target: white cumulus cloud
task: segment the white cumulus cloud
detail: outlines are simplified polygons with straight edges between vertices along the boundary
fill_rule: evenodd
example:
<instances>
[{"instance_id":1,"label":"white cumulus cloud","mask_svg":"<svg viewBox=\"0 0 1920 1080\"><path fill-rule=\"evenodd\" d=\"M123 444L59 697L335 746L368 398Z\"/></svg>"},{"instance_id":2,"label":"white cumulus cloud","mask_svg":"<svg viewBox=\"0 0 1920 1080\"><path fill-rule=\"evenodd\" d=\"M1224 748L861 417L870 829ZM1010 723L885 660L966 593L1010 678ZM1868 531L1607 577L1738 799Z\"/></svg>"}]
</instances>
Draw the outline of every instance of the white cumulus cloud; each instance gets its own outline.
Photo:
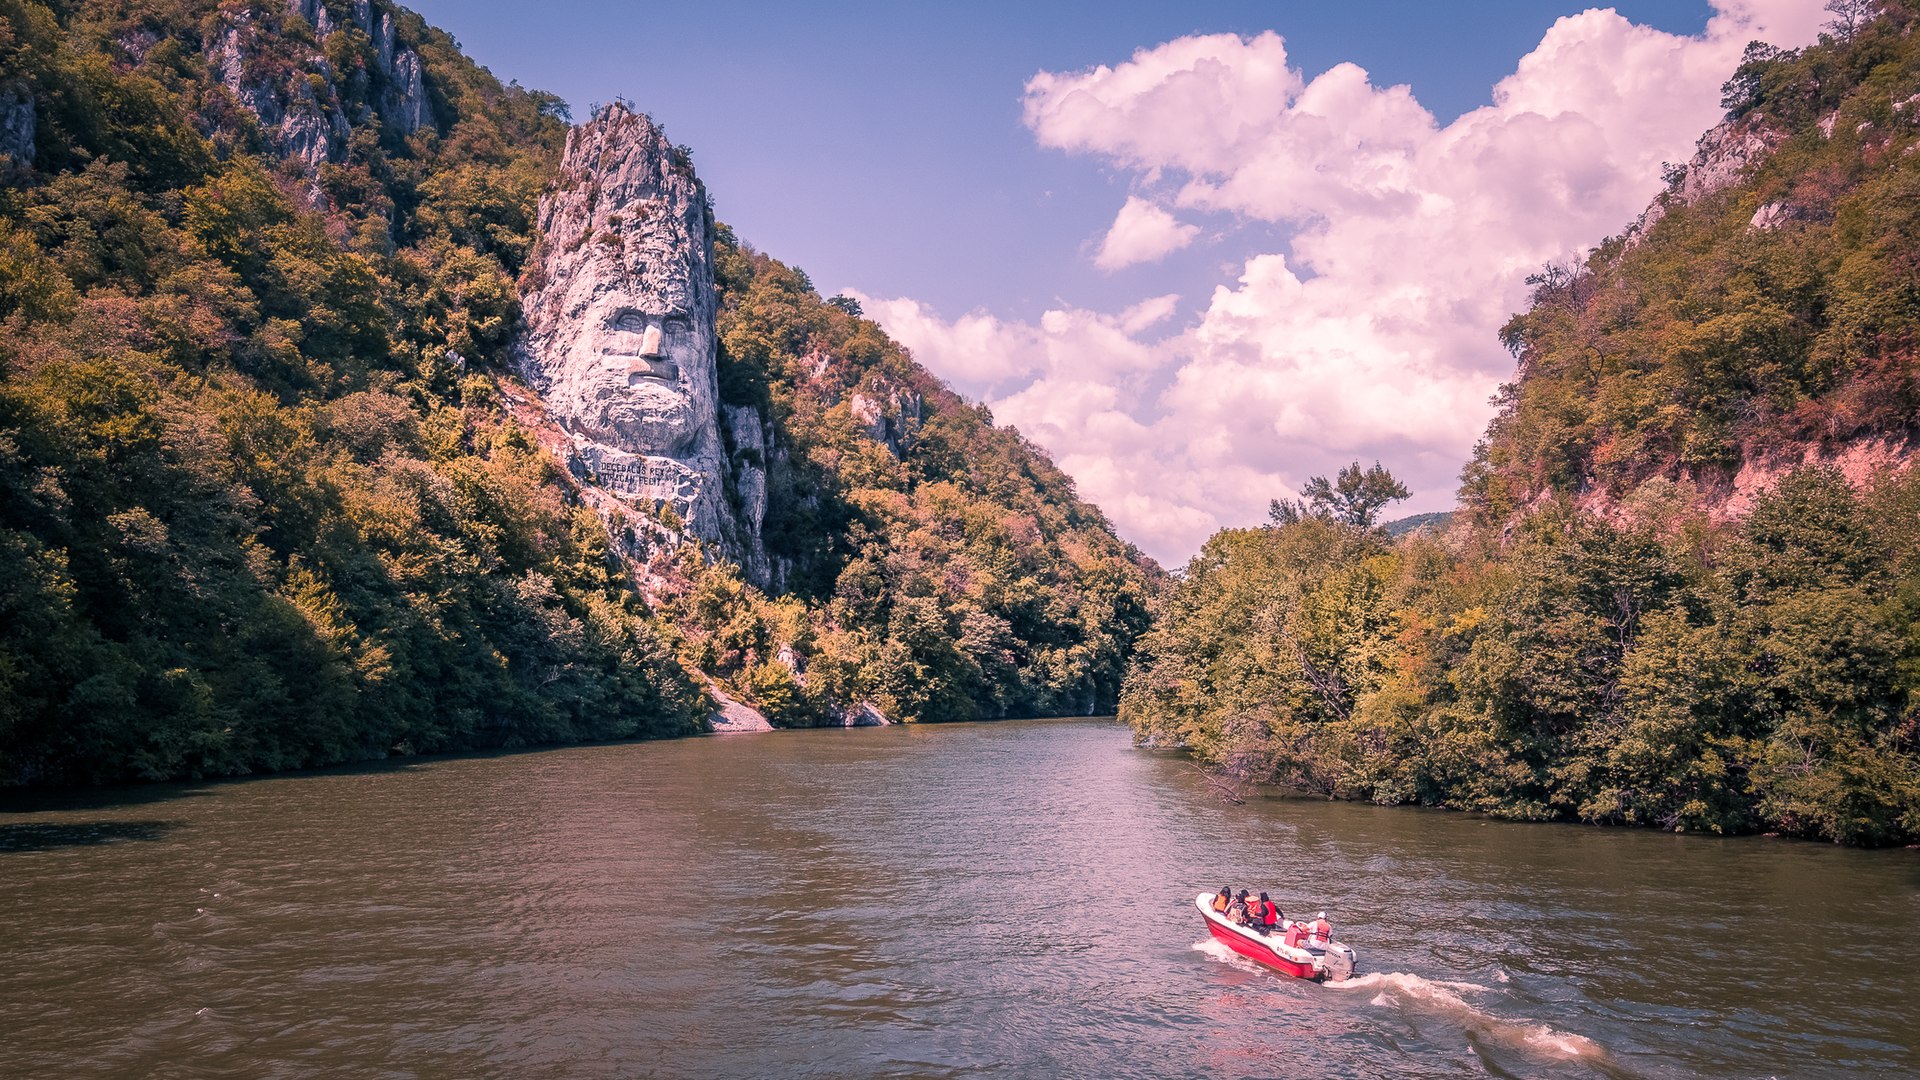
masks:
<instances>
[{"instance_id":1,"label":"white cumulus cloud","mask_svg":"<svg viewBox=\"0 0 1920 1080\"><path fill-rule=\"evenodd\" d=\"M1377 87L1360 67L1342 63L1311 77L1290 65L1282 36L1195 35L1139 51L1117 65L1033 76L1025 88L1024 119L1040 143L1130 171L1160 202L1130 196L1094 260L1104 269L1159 257L1194 238L1161 203L1283 227L1289 249L1250 256L1233 282L1215 282L1207 307L1188 325L1170 325L1176 302L1157 297L1116 315L1059 309L1032 325L977 312L949 323L913 300L868 301L867 309L936 371L984 394L997 415L1042 443L1128 536L1165 561L1183 561L1214 528L1263 520L1266 503L1351 460L1382 460L1418 492L1409 511L1450 506L1459 469L1492 411L1486 400L1512 369L1495 332L1525 301L1525 275L1548 261L1573 257L1630 222L1661 187L1660 163L1689 159L1696 138L1719 119L1719 89L1750 39L1804 45L1826 17L1818 0L1719 0L1705 34L1685 37L1634 24L1610 9L1562 17L1490 92L1490 103L1442 126L1405 86Z\"/></svg>"},{"instance_id":2,"label":"white cumulus cloud","mask_svg":"<svg viewBox=\"0 0 1920 1080\"><path fill-rule=\"evenodd\" d=\"M1181 222L1170 212L1148 201L1130 196L1118 212L1093 261L1102 270L1112 271L1136 264L1152 262L1189 245L1200 230L1198 226Z\"/></svg>"}]
</instances>

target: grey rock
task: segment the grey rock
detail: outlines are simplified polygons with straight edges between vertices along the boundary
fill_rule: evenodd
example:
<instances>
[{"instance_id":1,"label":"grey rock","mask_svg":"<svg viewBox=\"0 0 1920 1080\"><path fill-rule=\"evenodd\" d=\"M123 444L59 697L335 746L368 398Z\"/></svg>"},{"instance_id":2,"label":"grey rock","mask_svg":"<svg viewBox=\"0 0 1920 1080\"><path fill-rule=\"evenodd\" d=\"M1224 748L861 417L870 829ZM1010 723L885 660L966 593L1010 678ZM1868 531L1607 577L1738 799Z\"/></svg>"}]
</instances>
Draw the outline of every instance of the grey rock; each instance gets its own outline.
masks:
<instances>
[{"instance_id":1,"label":"grey rock","mask_svg":"<svg viewBox=\"0 0 1920 1080\"><path fill-rule=\"evenodd\" d=\"M215 40L209 57L220 77L220 81L242 106L253 112L263 126L269 128L277 127L284 115L278 95L261 79L250 79L248 73L246 40L252 29L252 12L241 11L221 31Z\"/></svg>"},{"instance_id":2,"label":"grey rock","mask_svg":"<svg viewBox=\"0 0 1920 1080\"><path fill-rule=\"evenodd\" d=\"M323 40L337 28L330 13L322 0L288 0L289 13L301 16L312 26L317 37Z\"/></svg>"},{"instance_id":3,"label":"grey rock","mask_svg":"<svg viewBox=\"0 0 1920 1080\"><path fill-rule=\"evenodd\" d=\"M1674 205L1692 205L1744 179L1751 167L1769 155L1785 137L1783 132L1760 117L1750 116L1737 121L1725 122L1709 130L1697 142L1695 155L1682 169L1677 183L1658 196L1627 231L1628 246L1636 244Z\"/></svg>"},{"instance_id":4,"label":"grey rock","mask_svg":"<svg viewBox=\"0 0 1920 1080\"><path fill-rule=\"evenodd\" d=\"M895 723L870 702L862 702L847 709L839 715L840 725L846 727L888 726Z\"/></svg>"},{"instance_id":5,"label":"grey rock","mask_svg":"<svg viewBox=\"0 0 1920 1080\"><path fill-rule=\"evenodd\" d=\"M615 105L570 133L555 187L540 203L541 259L535 278L540 284L523 298L525 329L514 354L522 374L543 393L551 417L572 436L578 456L600 483L630 505L669 504L691 534L719 544L738 557L738 525L725 501L726 460L720 426L716 371L715 292L712 261L714 226L704 187L650 119Z\"/></svg>"},{"instance_id":6,"label":"grey rock","mask_svg":"<svg viewBox=\"0 0 1920 1080\"><path fill-rule=\"evenodd\" d=\"M436 124L424 83L424 66L418 54L409 48L396 53L382 52L389 80L381 101L381 115L404 135ZM386 39L386 49L391 51L392 45L390 35ZM383 25L390 27L390 21L383 15Z\"/></svg>"},{"instance_id":7,"label":"grey rock","mask_svg":"<svg viewBox=\"0 0 1920 1080\"><path fill-rule=\"evenodd\" d=\"M849 408L854 421L868 438L885 446L894 457L901 457L919 428L922 418L922 403L918 394L904 388L888 388L871 392L855 392L849 400Z\"/></svg>"},{"instance_id":8,"label":"grey rock","mask_svg":"<svg viewBox=\"0 0 1920 1080\"><path fill-rule=\"evenodd\" d=\"M709 686L709 694L717 706L709 718L713 732L720 733L772 731L774 727L761 712L737 700L715 686Z\"/></svg>"},{"instance_id":9,"label":"grey rock","mask_svg":"<svg viewBox=\"0 0 1920 1080\"><path fill-rule=\"evenodd\" d=\"M1790 222L1808 220L1812 215L1804 208L1785 201L1772 201L1759 207L1750 220L1750 226L1756 230L1767 231L1777 229Z\"/></svg>"},{"instance_id":10,"label":"grey rock","mask_svg":"<svg viewBox=\"0 0 1920 1080\"><path fill-rule=\"evenodd\" d=\"M35 158L36 106L32 94L23 86L0 88L0 159L8 159L0 164L0 168L31 168Z\"/></svg>"},{"instance_id":11,"label":"grey rock","mask_svg":"<svg viewBox=\"0 0 1920 1080\"><path fill-rule=\"evenodd\" d=\"M160 34L150 29L142 27L125 31L116 36L115 42L133 63L137 64L144 61L147 54L160 39Z\"/></svg>"},{"instance_id":12,"label":"grey rock","mask_svg":"<svg viewBox=\"0 0 1920 1080\"><path fill-rule=\"evenodd\" d=\"M1690 205L1743 179L1749 168L1769 155L1782 139L1782 134L1768 124L1744 121L1731 124L1723 123L1708 131L1698 142L1695 156L1686 166L1686 177L1679 191L1680 200Z\"/></svg>"},{"instance_id":13,"label":"grey rock","mask_svg":"<svg viewBox=\"0 0 1920 1080\"><path fill-rule=\"evenodd\" d=\"M732 450L731 466L735 492L743 568L750 579L764 584L770 580L773 571L760 539L767 509L768 487L768 463L771 457L771 442L760 413L752 407L722 406L722 412Z\"/></svg>"},{"instance_id":14,"label":"grey rock","mask_svg":"<svg viewBox=\"0 0 1920 1080\"><path fill-rule=\"evenodd\" d=\"M319 166L336 159L350 133L329 64L317 54L309 58L308 65L320 77L325 96L318 95L306 72L296 72L281 86L256 71L250 61L250 41L257 28L251 11L241 10L233 14L214 39L207 56L223 84L241 106L255 113L272 151L282 158L301 161L310 180L307 196L309 206L318 207L325 201L318 180ZM301 0L289 0L290 13L315 18Z\"/></svg>"}]
</instances>

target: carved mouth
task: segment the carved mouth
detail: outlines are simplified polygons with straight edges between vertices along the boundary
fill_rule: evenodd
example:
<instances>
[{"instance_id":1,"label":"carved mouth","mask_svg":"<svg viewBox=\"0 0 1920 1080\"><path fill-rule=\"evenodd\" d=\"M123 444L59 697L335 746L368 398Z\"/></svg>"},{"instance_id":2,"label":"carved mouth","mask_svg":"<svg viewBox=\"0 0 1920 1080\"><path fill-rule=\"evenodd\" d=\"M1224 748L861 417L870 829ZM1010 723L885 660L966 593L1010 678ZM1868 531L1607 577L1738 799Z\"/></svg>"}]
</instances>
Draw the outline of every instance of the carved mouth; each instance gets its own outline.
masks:
<instances>
[{"instance_id":1,"label":"carved mouth","mask_svg":"<svg viewBox=\"0 0 1920 1080\"><path fill-rule=\"evenodd\" d=\"M630 379L647 378L677 382L679 374L677 364L657 356L609 354L605 358L610 367L625 369Z\"/></svg>"}]
</instances>

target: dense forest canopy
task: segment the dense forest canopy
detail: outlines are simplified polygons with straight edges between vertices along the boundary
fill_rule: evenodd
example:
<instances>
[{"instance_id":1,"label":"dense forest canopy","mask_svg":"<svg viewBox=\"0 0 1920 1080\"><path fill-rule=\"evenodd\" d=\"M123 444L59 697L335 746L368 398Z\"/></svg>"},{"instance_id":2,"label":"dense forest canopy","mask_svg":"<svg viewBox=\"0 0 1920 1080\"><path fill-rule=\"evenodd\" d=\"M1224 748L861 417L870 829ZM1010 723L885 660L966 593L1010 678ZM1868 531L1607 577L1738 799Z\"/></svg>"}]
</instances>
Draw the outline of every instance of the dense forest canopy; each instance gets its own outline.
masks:
<instances>
[{"instance_id":1,"label":"dense forest canopy","mask_svg":"<svg viewBox=\"0 0 1920 1080\"><path fill-rule=\"evenodd\" d=\"M901 719L941 719L1110 705L1157 575L1028 443L941 388L870 323L822 300L801 273L728 239L724 251L724 394L771 410L786 451L773 475L770 541L796 567L787 596L764 595L696 551L660 554L655 595L643 595L566 473L503 406L501 389L539 197L557 166L568 114L557 98L500 82L417 16L389 4L323 0L0 0L0 426L0 784L217 776L418 752L704 731L708 680L721 680L787 723L817 722L851 701L871 700ZM926 401L919 429L882 446L850 414L847 392L883 383Z\"/></svg>"},{"instance_id":2,"label":"dense forest canopy","mask_svg":"<svg viewBox=\"0 0 1920 1080\"><path fill-rule=\"evenodd\" d=\"M1462 515L1391 539L1365 515L1333 513L1338 489L1323 483L1276 507L1272 526L1216 534L1165 600L1123 692L1122 713L1143 742L1182 746L1232 775L1336 797L1697 831L1766 831L1869 845L1920 841L1920 469L1848 475L1819 463L1821 452L1866 440L1911 447L1920 406L1920 153L1920 22L1906 5L1889 1L1797 53L1755 47L1727 87L1729 126L1707 141L1758 140L1773 151L1723 189L1691 198L1684 169L1644 224L1600 246L1582 265L1543 272L1531 306L1504 329L1520 370L1462 481ZM1781 475L1743 518L1715 512L1741 464L1785 447L1815 460ZM1358 463L1342 477L1357 496L1367 486Z\"/></svg>"}]
</instances>

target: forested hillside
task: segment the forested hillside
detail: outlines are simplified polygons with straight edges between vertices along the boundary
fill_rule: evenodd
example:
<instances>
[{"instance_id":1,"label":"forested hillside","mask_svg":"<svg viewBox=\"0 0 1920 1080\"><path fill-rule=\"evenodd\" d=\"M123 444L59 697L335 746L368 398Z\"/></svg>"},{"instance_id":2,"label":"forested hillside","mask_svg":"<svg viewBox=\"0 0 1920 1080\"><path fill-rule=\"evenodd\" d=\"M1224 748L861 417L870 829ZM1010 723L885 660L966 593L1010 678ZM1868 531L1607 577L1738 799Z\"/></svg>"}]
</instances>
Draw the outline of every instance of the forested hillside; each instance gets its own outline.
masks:
<instances>
[{"instance_id":1,"label":"forested hillside","mask_svg":"<svg viewBox=\"0 0 1920 1080\"><path fill-rule=\"evenodd\" d=\"M788 596L767 597L693 551L665 556L650 600L567 474L505 408L500 388L539 196L554 171L568 120L558 99L501 83L410 12L368 0L0 0L0 784L226 775L419 752L704 731L709 677L732 683L790 722L811 722L862 699L910 720L1088 708L1112 698L1157 569L1122 544L1038 452L935 384L872 325L824 302L799 272L727 243L725 394L768 404L787 436L767 528L795 568ZM875 440L845 395L876 371L925 398L917 429Z\"/></svg>"},{"instance_id":2,"label":"forested hillside","mask_svg":"<svg viewBox=\"0 0 1920 1080\"><path fill-rule=\"evenodd\" d=\"M716 676L782 724L816 723L850 703L873 702L888 717L913 720L1111 712L1135 640L1149 625L1148 602L1165 577L1156 564L1116 537L1103 513L1075 496L1071 480L1017 433L992 426L990 414L942 387L846 298L820 299L803 273L742 245L723 229L719 249L721 398L769 414L775 433L765 532L768 553L786 569L778 600L745 585L734 568L685 557L667 578L666 612L689 664Z\"/></svg>"},{"instance_id":3,"label":"forested hillside","mask_svg":"<svg viewBox=\"0 0 1920 1080\"><path fill-rule=\"evenodd\" d=\"M1896 1L1878 18L1794 54L1756 44L1725 89L1726 123L1703 138L1700 158L1668 170L1669 187L1641 223L1597 248L1582 265L1550 268L1538 277L1533 306L1505 327L1501 337L1519 360L1519 378L1502 390L1501 410L1466 473L1462 501L1485 520L1503 519L1546 493L1572 494L1604 506L1654 476L1696 487L1709 502L1724 498L1741 468L1833 456L1880 441L1896 452L1911 450L1920 436L1920 170L1911 158L1920 142L1920 46L1912 37L1915 16Z\"/></svg>"},{"instance_id":4,"label":"forested hillside","mask_svg":"<svg viewBox=\"0 0 1920 1080\"><path fill-rule=\"evenodd\" d=\"M1334 505L1277 504L1273 526L1215 535L1165 602L1125 688L1121 712L1144 742L1183 746L1232 775L1337 797L1695 831L1763 831L1873 845L1920 840L1920 469L1843 469L1822 463L1847 444L1908 445L1920 404L1915 388L1920 289L1920 46L1907 7L1889 2L1880 17L1794 54L1755 49L1728 87L1729 124L1708 143L1752 147L1756 164L1713 187L1676 170L1670 192L1637 228L1600 246L1583 265L1541 274L1532 307L1504 331L1520 371L1465 478L1454 522L1394 539ZM1784 446L1788 464L1743 515L1728 508L1733 475Z\"/></svg>"}]
</instances>

